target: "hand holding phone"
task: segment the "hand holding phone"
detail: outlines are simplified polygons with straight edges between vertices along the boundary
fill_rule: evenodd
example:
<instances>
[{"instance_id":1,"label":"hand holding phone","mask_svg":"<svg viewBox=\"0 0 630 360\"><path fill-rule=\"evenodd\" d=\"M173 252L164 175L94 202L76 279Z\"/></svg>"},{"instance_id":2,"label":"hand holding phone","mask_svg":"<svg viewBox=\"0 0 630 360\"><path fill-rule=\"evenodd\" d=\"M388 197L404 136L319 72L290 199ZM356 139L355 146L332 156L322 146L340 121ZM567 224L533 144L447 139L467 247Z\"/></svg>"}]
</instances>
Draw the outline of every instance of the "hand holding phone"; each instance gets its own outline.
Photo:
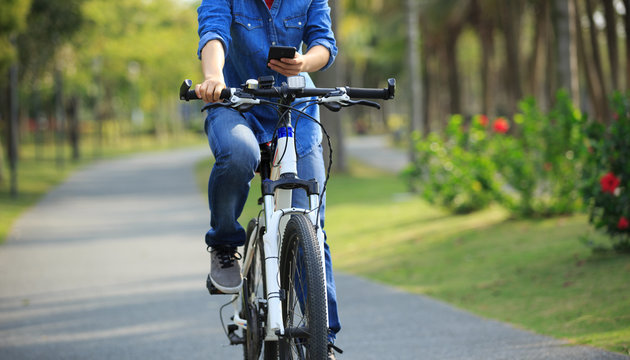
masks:
<instances>
[{"instance_id":1,"label":"hand holding phone","mask_svg":"<svg viewBox=\"0 0 630 360\"><path fill-rule=\"evenodd\" d=\"M267 61L267 67L272 70L277 72L287 77L297 75L302 72L305 64L304 61L304 56L298 53L294 47L282 46L274 46L270 48Z\"/></svg>"},{"instance_id":2,"label":"hand holding phone","mask_svg":"<svg viewBox=\"0 0 630 360\"><path fill-rule=\"evenodd\" d=\"M268 53L267 63L269 63L271 59L279 60L282 58L289 58L291 59L295 57L296 49L296 48L289 46L271 46Z\"/></svg>"}]
</instances>

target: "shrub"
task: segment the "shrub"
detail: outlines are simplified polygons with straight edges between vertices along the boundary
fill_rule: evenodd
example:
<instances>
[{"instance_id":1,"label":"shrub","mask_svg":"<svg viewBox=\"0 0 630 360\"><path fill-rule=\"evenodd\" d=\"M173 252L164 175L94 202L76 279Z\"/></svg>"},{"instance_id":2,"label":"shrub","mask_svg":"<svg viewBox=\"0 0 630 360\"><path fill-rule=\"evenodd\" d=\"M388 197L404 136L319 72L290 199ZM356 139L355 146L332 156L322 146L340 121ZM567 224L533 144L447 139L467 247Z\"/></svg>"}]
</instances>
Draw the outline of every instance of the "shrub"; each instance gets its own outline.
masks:
<instances>
[{"instance_id":1,"label":"shrub","mask_svg":"<svg viewBox=\"0 0 630 360\"><path fill-rule=\"evenodd\" d=\"M541 112L532 98L520 103L522 113L515 116L513 124L502 116L491 122L485 115L476 116L467 125L461 116L452 116L445 131L445 136L430 134L424 140L417 136L415 141L416 161L407 172L413 184L429 202L443 206L457 213L474 211L485 207L493 201L498 201L518 217L538 217L573 213L583 207L582 197L579 191L583 157L585 152L584 137L581 128L584 122L582 116L574 109L566 92L559 92L553 109L547 115Z\"/></svg>"},{"instance_id":2,"label":"shrub","mask_svg":"<svg viewBox=\"0 0 630 360\"><path fill-rule=\"evenodd\" d=\"M484 117L476 117L469 127L464 126L464 122L461 116L456 115L451 117L446 132L445 138L434 133L429 134L427 138L422 140L418 133L415 138L416 162L408 169L407 174L414 188L418 189L423 197L431 203L445 207L455 213L467 213L484 208L493 201L497 190L493 179L496 172L496 168L488 156L479 156L487 150L487 136L483 122Z\"/></svg>"},{"instance_id":3,"label":"shrub","mask_svg":"<svg viewBox=\"0 0 630 360\"><path fill-rule=\"evenodd\" d=\"M560 91L557 95L554 107L546 114L541 112L532 98L522 101L520 105L521 113L514 117L515 125L513 129L513 136L495 136L492 145L492 157L497 167L502 185L501 202L517 216L528 217L550 216L573 213L583 207L579 183L583 166L582 162L585 152L583 133L581 129L584 122L582 115L574 109L566 92Z\"/></svg>"},{"instance_id":4,"label":"shrub","mask_svg":"<svg viewBox=\"0 0 630 360\"><path fill-rule=\"evenodd\" d=\"M589 220L596 228L604 230L613 239L613 246L617 251L630 252L630 143L630 92L625 96L617 92L612 99L613 118L608 125L596 122L590 123L587 129L589 143L588 152L588 160L584 174L584 185L583 190L584 196L589 206Z\"/></svg>"}]
</instances>

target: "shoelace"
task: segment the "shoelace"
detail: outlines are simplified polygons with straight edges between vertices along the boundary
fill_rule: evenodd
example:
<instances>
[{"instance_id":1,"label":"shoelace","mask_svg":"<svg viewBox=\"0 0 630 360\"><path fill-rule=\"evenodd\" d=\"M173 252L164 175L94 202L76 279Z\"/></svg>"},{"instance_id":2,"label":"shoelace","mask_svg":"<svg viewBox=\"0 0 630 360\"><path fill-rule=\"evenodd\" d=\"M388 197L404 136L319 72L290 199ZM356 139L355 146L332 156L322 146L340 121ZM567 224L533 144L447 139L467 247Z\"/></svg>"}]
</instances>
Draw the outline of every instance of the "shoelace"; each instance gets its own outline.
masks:
<instances>
[{"instance_id":1,"label":"shoelace","mask_svg":"<svg viewBox=\"0 0 630 360\"><path fill-rule=\"evenodd\" d=\"M217 256L221 265L221 268L229 268L233 266L234 266L234 262L235 260L239 260L242 258L241 254L233 250L228 248L229 249L217 249Z\"/></svg>"}]
</instances>

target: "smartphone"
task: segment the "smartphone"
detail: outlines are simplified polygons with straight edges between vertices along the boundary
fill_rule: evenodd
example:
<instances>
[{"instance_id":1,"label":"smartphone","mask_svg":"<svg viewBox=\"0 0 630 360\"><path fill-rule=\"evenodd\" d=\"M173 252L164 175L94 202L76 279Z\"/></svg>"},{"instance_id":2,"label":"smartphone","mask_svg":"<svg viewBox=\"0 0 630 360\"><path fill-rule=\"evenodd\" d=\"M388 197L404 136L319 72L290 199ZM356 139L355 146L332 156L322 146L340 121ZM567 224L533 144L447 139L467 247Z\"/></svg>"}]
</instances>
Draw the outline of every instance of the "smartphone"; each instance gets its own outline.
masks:
<instances>
[{"instance_id":1,"label":"smartphone","mask_svg":"<svg viewBox=\"0 0 630 360\"><path fill-rule=\"evenodd\" d=\"M287 46L273 46L269 48L269 51L267 61L268 63L271 59L275 59L278 60L282 58L294 58L296 50L296 48L295 47Z\"/></svg>"}]
</instances>

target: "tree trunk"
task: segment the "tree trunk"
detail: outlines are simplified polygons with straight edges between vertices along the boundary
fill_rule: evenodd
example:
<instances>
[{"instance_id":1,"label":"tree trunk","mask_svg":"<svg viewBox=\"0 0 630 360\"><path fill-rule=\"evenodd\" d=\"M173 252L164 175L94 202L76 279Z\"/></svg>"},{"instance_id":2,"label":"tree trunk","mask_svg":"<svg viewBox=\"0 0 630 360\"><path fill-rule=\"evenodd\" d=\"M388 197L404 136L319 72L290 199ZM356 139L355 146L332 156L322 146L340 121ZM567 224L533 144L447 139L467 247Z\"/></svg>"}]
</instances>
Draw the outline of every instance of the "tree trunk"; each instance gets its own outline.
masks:
<instances>
[{"instance_id":1,"label":"tree trunk","mask_svg":"<svg viewBox=\"0 0 630 360\"><path fill-rule=\"evenodd\" d=\"M506 59L506 75L505 73L506 86L509 96L509 112L516 112L518 102L522 97L522 88L519 71L520 71L520 55L519 51L520 37L520 28L522 12L522 3L519 1L511 1L509 2L499 2L502 16L501 17L505 39Z\"/></svg>"},{"instance_id":2,"label":"tree trunk","mask_svg":"<svg viewBox=\"0 0 630 360\"><path fill-rule=\"evenodd\" d=\"M72 160L76 162L80 159L80 133L78 113L79 101L79 97L76 95L72 95L67 103L66 112L68 123L69 131L69 140L72 151Z\"/></svg>"},{"instance_id":3,"label":"tree trunk","mask_svg":"<svg viewBox=\"0 0 630 360\"><path fill-rule=\"evenodd\" d=\"M457 61L457 51L456 47L457 43L458 31L452 29L447 29L445 48L446 62L448 77L448 83L450 99L450 105L449 110L450 114L461 114L461 107L460 86L459 71Z\"/></svg>"},{"instance_id":4,"label":"tree trunk","mask_svg":"<svg viewBox=\"0 0 630 360\"><path fill-rule=\"evenodd\" d=\"M593 17L593 8L591 0L585 0L586 7L586 11L589 21L589 30L591 46L591 50L593 62L593 66L595 71L595 79L594 87L598 95L598 107L600 111L597 118L601 121L609 121L607 101L607 94L602 67L602 63L598 44L596 26Z\"/></svg>"},{"instance_id":5,"label":"tree trunk","mask_svg":"<svg viewBox=\"0 0 630 360\"><path fill-rule=\"evenodd\" d=\"M537 103L544 109L548 107L549 93L550 88L547 81L546 70L549 65L547 61L549 59L546 44L550 43L549 20L549 6L547 1L536 1L534 4L535 26L535 32L533 42L533 49L530 62L529 92L537 99Z\"/></svg>"},{"instance_id":6,"label":"tree trunk","mask_svg":"<svg viewBox=\"0 0 630 360\"><path fill-rule=\"evenodd\" d=\"M630 0L624 0L625 9L626 9L624 17L625 29L625 38L626 58L625 56L626 62L626 77L625 90L630 92Z\"/></svg>"},{"instance_id":7,"label":"tree trunk","mask_svg":"<svg viewBox=\"0 0 630 360\"><path fill-rule=\"evenodd\" d=\"M422 97L422 84L420 70L419 37L418 30L419 26L418 18L419 14L417 0L407 0L407 8L408 22L407 26L408 54L410 74L411 99L410 135L415 131L420 131L420 133L425 134L425 129L422 128L422 104L420 100ZM415 153L412 149L411 154Z\"/></svg>"},{"instance_id":8,"label":"tree trunk","mask_svg":"<svg viewBox=\"0 0 630 360\"><path fill-rule=\"evenodd\" d=\"M580 82L578 61L577 38L576 38L578 29L576 22L571 20L577 17L575 5L573 1L568 0L567 2L569 14L568 12L570 40L569 45L571 73L571 94L574 106L578 109L581 107Z\"/></svg>"},{"instance_id":9,"label":"tree trunk","mask_svg":"<svg viewBox=\"0 0 630 360\"><path fill-rule=\"evenodd\" d=\"M574 5L575 12L575 16L574 20L576 24L576 37L578 50L584 73L586 80L587 89L589 94L590 103L595 118L599 120L601 115L602 109L600 108L602 95L599 91L599 88L595 85L597 81L592 60L588 55L586 48L586 42L584 38L584 34L581 27L581 10L579 6L578 0L572 0Z\"/></svg>"},{"instance_id":10,"label":"tree trunk","mask_svg":"<svg viewBox=\"0 0 630 360\"><path fill-rule=\"evenodd\" d=\"M482 90L481 109L481 113L490 116L494 116L493 102L494 94L494 86L491 62L494 56L494 26L490 18L486 13L478 0L473 0L471 8L473 20L476 26L482 49L481 68L481 84Z\"/></svg>"},{"instance_id":11,"label":"tree trunk","mask_svg":"<svg viewBox=\"0 0 630 360\"><path fill-rule=\"evenodd\" d=\"M3 83L0 82L0 130L8 127L3 126L6 120L8 124L8 115L8 87L3 86ZM4 185L5 177L4 160L5 154L5 150L9 150L4 148L3 139L4 133L0 131L0 188ZM8 75L9 73L5 73ZM6 136L8 137L8 133Z\"/></svg>"},{"instance_id":12,"label":"tree trunk","mask_svg":"<svg viewBox=\"0 0 630 360\"><path fill-rule=\"evenodd\" d=\"M579 86L576 74L577 70L576 58L577 56L575 49L574 41L575 33L574 24L571 20L574 15L573 4L568 0L555 0L554 20L556 39L556 65L558 77L558 85L569 92L575 105L579 107Z\"/></svg>"},{"instance_id":13,"label":"tree trunk","mask_svg":"<svg viewBox=\"0 0 630 360\"><path fill-rule=\"evenodd\" d=\"M0 188L2 188L4 184L5 180L4 167L4 148L2 138L2 136L0 136ZM0 118L0 124L3 120L3 118L1 115Z\"/></svg>"},{"instance_id":14,"label":"tree trunk","mask_svg":"<svg viewBox=\"0 0 630 360\"><path fill-rule=\"evenodd\" d=\"M619 89L619 70L618 47L616 27L616 12L613 4L613 0L602 0L604 5L604 13L606 25L606 35L608 52L609 58L612 83L612 90L615 91Z\"/></svg>"},{"instance_id":15,"label":"tree trunk","mask_svg":"<svg viewBox=\"0 0 630 360\"><path fill-rule=\"evenodd\" d=\"M421 21L420 25L421 33L424 37L421 42L422 49L421 52L421 64L422 92L421 103L423 128L425 134L429 134L431 131L430 114L429 116L430 104L430 88L431 84L430 79L429 65L428 63L430 54L428 45L427 32Z\"/></svg>"},{"instance_id":16,"label":"tree trunk","mask_svg":"<svg viewBox=\"0 0 630 360\"><path fill-rule=\"evenodd\" d=\"M10 95L9 108L8 147L8 155L10 175L10 193L13 198L17 198L18 194L18 175L17 171L19 154L18 155L19 141L18 106L18 66L15 61L11 66L9 72L9 93Z\"/></svg>"},{"instance_id":17,"label":"tree trunk","mask_svg":"<svg viewBox=\"0 0 630 360\"><path fill-rule=\"evenodd\" d=\"M55 111L54 109L55 117L55 137L56 159L56 164L58 168L63 169L65 165L65 114L63 102L63 80L61 71L58 68L54 70L54 91Z\"/></svg>"}]
</instances>

